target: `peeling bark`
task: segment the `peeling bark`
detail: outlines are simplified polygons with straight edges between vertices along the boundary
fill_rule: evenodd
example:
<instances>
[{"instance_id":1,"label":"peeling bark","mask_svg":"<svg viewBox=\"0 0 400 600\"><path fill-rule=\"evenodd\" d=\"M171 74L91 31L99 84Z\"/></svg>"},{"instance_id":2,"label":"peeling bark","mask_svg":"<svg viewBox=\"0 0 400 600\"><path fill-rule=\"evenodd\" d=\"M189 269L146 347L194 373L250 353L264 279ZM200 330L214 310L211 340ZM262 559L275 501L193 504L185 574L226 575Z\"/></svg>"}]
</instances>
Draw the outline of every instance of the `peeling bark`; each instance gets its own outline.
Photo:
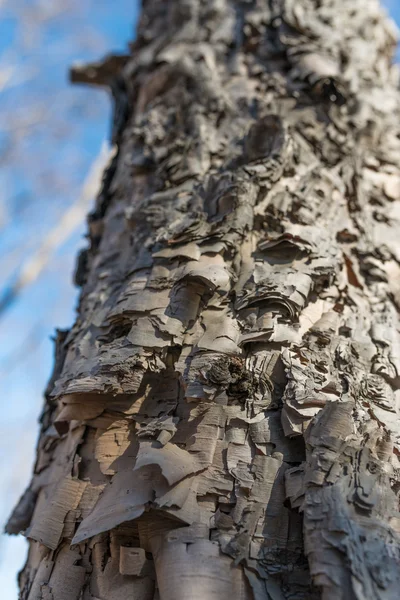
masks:
<instances>
[{"instance_id":1,"label":"peeling bark","mask_svg":"<svg viewBox=\"0 0 400 600\"><path fill-rule=\"evenodd\" d=\"M73 70L74 81L109 86L116 101L112 137L116 150L89 222L90 246L79 262L77 281L83 285L76 324L58 336L55 371L48 388L33 480L7 525L10 533L24 532L30 542L29 558L20 576L21 600L247 600L254 599L395 600L400 584L399 510L400 400L399 276L400 272L400 108L397 70L391 66L396 36L375 0L251 0L146 0L132 54Z\"/></svg>"}]
</instances>

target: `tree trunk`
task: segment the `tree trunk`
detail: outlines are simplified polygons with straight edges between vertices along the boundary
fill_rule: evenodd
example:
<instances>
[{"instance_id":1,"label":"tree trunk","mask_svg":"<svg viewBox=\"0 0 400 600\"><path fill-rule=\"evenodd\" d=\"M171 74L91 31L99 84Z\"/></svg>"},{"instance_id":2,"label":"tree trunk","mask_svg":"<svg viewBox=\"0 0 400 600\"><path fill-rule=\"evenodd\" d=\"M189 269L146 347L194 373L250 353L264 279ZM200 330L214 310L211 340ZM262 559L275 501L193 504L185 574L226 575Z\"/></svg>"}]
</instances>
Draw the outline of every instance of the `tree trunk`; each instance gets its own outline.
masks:
<instances>
[{"instance_id":1,"label":"tree trunk","mask_svg":"<svg viewBox=\"0 0 400 600\"><path fill-rule=\"evenodd\" d=\"M75 81L111 86L115 100L113 138L117 151L105 175L95 210L89 217L90 247L80 258L77 279L83 287L76 322L70 332L58 331L55 370L48 388L33 480L7 525L10 533L24 532L30 542L29 558L19 578L22 600L170 600L397 599L400 582L400 522L398 509L400 438L399 418L400 348L398 309L400 302L400 108L396 71L391 65L395 42L393 31L374 0L146 0L132 53L73 71Z\"/></svg>"}]
</instances>

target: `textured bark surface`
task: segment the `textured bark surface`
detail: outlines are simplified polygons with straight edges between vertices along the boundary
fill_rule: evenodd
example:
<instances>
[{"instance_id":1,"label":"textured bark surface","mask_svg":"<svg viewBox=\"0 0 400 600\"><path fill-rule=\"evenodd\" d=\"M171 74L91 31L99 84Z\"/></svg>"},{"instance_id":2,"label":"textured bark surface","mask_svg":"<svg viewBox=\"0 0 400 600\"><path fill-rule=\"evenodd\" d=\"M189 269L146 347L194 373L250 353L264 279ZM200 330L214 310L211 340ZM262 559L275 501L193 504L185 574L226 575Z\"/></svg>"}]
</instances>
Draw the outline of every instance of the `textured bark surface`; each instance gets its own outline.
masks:
<instances>
[{"instance_id":1,"label":"textured bark surface","mask_svg":"<svg viewBox=\"0 0 400 600\"><path fill-rule=\"evenodd\" d=\"M95 211L89 217L90 247L79 259L76 280L83 286L77 320L71 331L57 333L55 371L48 387L34 477L8 524L9 533L24 532L31 543L27 563L20 577L21 600L173 600L396 599L400 583L399 456L400 346L398 312L400 297L400 112L397 71L390 65L395 45L394 33L375 0L146 0L132 54L73 71L75 81L111 86L116 103L112 137L117 151L106 173Z\"/></svg>"}]
</instances>

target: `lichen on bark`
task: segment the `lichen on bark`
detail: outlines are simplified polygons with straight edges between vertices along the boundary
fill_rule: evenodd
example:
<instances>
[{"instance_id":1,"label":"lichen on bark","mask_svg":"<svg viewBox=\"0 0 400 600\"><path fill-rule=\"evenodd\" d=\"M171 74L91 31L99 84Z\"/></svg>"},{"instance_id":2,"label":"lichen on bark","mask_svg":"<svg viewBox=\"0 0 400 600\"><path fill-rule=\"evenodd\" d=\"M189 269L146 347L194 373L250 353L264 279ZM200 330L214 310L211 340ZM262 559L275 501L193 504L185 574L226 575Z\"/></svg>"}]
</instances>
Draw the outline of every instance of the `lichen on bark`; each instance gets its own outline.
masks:
<instances>
[{"instance_id":1,"label":"lichen on bark","mask_svg":"<svg viewBox=\"0 0 400 600\"><path fill-rule=\"evenodd\" d=\"M79 264L78 282L83 285L75 326L58 334L55 373L48 388L33 480L7 525L10 533L24 532L30 542L29 558L20 576L21 600L248 600L253 599L395 600L400 582L399 508L400 404L399 284L400 262L400 101L397 69L392 66L395 32L375 0L207 0L146 0L131 54L73 70L74 81L110 86L115 104L112 138L116 152L105 174L96 207L88 219L90 244Z\"/></svg>"}]
</instances>

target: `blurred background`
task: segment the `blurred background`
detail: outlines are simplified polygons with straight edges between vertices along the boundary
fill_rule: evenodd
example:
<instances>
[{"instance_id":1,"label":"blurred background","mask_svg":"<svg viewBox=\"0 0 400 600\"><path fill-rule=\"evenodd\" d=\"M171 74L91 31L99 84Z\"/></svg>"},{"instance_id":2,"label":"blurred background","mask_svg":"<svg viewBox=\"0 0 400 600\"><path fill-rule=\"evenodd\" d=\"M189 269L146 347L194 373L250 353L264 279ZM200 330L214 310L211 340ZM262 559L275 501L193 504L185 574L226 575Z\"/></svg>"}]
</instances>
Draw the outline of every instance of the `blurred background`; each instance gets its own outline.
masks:
<instances>
[{"instance_id":1,"label":"blurred background","mask_svg":"<svg viewBox=\"0 0 400 600\"><path fill-rule=\"evenodd\" d=\"M97 60L110 51L126 52L128 41L133 40L139 0L0 0L0 394L1 410L0 433L0 525L2 532L8 515L29 480L38 430L37 420L42 404L42 393L51 371L54 327L65 328L73 323L77 292L71 281L77 251L85 245L85 215L93 204L93 177L88 177L106 144L110 127L111 103L107 93L98 88L68 84L68 68L73 62ZM16 575L25 560L26 542L22 537L10 537L2 535L0 539L0 596L2 600L14 600L18 597ZM30 283L27 273L35 277Z\"/></svg>"},{"instance_id":2,"label":"blurred background","mask_svg":"<svg viewBox=\"0 0 400 600\"><path fill-rule=\"evenodd\" d=\"M56 327L65 328L72 324L77 296L72 280L76 254L84 245L85 215L93 204L93 186L104 151L110 125L111 104L106 92L87 87L71 86L68 82L68 68L73 62L97 60L110 51L123 52L134 35L139 0L0 0L0 393L1 411L0 434L0 526L2 531L8 515L29 481L38 429L37 420L42 404L42 393L51 372L53 347L51 339ZM0 536L0 595L2 600L14 600L18 597L16 575L25 560L26 543L23 537L5 537ZM386 0L385 5L392 16L400 25L400 0Z\"/></svg>"}]
</instances>

